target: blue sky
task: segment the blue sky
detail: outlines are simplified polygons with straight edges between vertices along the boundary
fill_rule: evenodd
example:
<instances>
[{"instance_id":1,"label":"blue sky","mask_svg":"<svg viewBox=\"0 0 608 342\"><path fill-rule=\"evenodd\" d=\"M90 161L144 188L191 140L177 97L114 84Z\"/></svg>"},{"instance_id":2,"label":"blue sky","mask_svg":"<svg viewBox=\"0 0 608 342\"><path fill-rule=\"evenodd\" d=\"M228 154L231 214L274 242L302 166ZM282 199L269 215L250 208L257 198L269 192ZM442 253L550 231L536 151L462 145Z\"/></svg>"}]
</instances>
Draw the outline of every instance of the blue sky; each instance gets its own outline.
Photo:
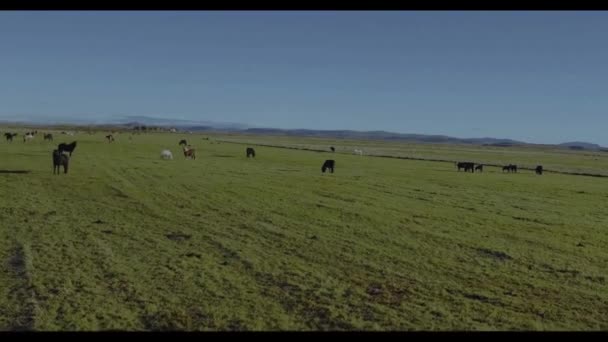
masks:
<instances>
[{"instance_id":1,"label":"blue sky","mask_svg":"<svg viewBox=\"0 0 608 342\"><path fill-rule=\"evenodd\" d=\"M45 117L86 117L98 119L134 115L243 123L264 127L330 129L383 130L406 133L443 134L459 137L499 137L549 144L580 139L608 146L608 45L605 37L608 32L608 12L296 12L195 12L0 12L0 119L22 115Z\"/></svg>"}]
</instances>

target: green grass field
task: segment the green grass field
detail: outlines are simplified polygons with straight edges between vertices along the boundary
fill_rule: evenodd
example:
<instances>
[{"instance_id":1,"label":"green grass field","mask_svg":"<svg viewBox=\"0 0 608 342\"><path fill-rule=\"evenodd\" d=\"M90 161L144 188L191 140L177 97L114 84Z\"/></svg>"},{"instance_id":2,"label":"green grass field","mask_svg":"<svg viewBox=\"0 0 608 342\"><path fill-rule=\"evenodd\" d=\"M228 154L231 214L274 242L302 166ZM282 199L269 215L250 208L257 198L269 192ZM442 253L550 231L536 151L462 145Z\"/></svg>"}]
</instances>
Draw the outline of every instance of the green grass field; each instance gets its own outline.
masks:
<instances>
[{"instance_id":1,"label":"green grass field","mask_svg":"<svg viewBox=\"0 0 608 342\"><path fill-rule=\"evenodd\" d=\"M43 142L41 134L26 144L19 135L12 144L0 141L0 260L0 330L537 330L608 330L608 286L606 276L608 261L608 179L550 173L540 176L528 171L508 175L497 168L487 168L483 174L458 172L452 163L406 160L351 155L353 146L370 153L537 165L556 170L590 170L599 174L608 170L608 155L583 152L409 144L300 138L212 135L150 134L139 135L117 134L115 143L108 144L102 133L69 137L55 133L55 142ZM59 142L78 141L67 175L53 175L51 151ZM256 159L245 158L245 145L220 141L291 146L337 146L338 154L256 146ZM197 150L197 160L185 160L177 143L186 137ZM336 173L321 174L320 165L327 159L336 159ZM168 162L159 158L162 148L172 149L175 159Z\"/></svg>"}]
</instances>

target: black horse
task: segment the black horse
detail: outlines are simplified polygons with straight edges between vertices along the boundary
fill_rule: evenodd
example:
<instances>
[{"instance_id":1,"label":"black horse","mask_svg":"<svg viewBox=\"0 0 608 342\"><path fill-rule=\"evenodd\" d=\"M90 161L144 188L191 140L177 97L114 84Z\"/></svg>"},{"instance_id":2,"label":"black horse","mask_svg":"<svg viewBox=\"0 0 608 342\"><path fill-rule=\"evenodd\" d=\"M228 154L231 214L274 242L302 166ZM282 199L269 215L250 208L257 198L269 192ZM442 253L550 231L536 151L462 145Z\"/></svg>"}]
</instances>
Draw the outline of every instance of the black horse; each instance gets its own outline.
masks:
<instances>
[{"instance_id":1,"label":"black horse","mask_svg":"<svg viewBox=\"0 0 608 342\"><path fill-rule=\"evenodd\" d=\"M474 163L470 162L457 162L456 165L458 169L459 172L462 167L466 173L468 171L470 170L473 174L474 172Z\"/></svg>"},{"instance_id":2,"label":"black horse","mask_svg":"<svg viewBox=\"0 0 608 342\"><path fill-rule=\"evenodd\" d=\"M252 148L248 147L246 150L246 154L248 159L251 155L251 157L255 158L255 150Z\"/></svg>"},{"instance_id":3,"label":"black horse","mask_svg":"<svg viewBox=\"0 0 608 342\"><path fill-rule=\"evenodd\" d=\"M321 169L324 174L326 170L329 169L331 173L334 173L335 161L333 160L326 160L323 165Z\"/></svg>"},{"instance_id":4,"label":"black horse","mask_svg":"<svg viewBox=\"0 0 608 342\"><path fill-rule=\"evenodd\" d=\"M536 174L541 175L542 175L543 171L543 167L542 165L538 165L535 170Z\"/></svg>"},{"instance_id":5,"label":"black horse","mask_svg":"<svg viewBox=\"0 0 608 342\"><path fill-rule=\"evenodd\" d=\"M64 170L65 175L68 171L69 157L58 150L54 150L53 153L53 163L54 167L53 170L53 174L59 174L60 172L60 167L63 166Z\"/></svg>"},{"instance_id":6,"label":"black horse","mask_svg":"<svg viewBox=\"0 0 608 342\"><path fill-rule=\"evenodd\" d=\"M110 143L114 141L114 138L112 134L108 135L107 134L106 138L108 141Z\"/></svg>"},{"instance_id":7,"label":"black horse","mask_svg":"<svg viewBox=\"0 0 608 342\"><path fill-rule=\"evenodd\" d=\"M45 140L53 141L53 135L49 133L50 134L44 134L44 140L47 141Z\"/></svg>"},{"instance_id":8,"label":"black horse","mask_svg":"<svg viewBox=\"0 0 608 342\"><path fill-rule=\"evenodd\" d=\"M62 143L58 145L58 149L60 153L67 152L69 152L70 158L73 152L76 147L77 143L75 140L74 142L73 142L69 144Z\"/></svg>"},{"instance_id":9,"label":"black horse","mask_svg":"<svg viewBox=\"0 0 608 342\"><path fill-rule=\"evenodd\" d=\"M187 141L184 139L180 141L178 145L181 145L179 146L184 145L184 146L188 145Z\"/></svg>"},{"instance_id":10,"label":"black horse","mask_svg":"<svg viewBox=\"0 0 608 342\"><path fill-rule=\"evenodd\" d=\"M4 134L6 138L6 139L8 142L12 142L14 137L18 135L17 133L8 133L8 132Z\"/></svg>"},{"instance_id":11,"label":"black horse","mask_svg":"<svg viewBox=\"0 0 608 342\"><path fill-rule=\"evenodd\" d=\"M483 170L483 164L480 164L475 167L475 171L477 171L482 172Z\"/></svg>"},{"instance_id":12,"label":"black horse","mask_svg":"<svg viewBox=\"0 0 608 342\"><path fill-rule=\"evenodd\" d=\"M335 152L335 149L332 145L330 148L332 152Z\"/></svg>"}]
</instances>

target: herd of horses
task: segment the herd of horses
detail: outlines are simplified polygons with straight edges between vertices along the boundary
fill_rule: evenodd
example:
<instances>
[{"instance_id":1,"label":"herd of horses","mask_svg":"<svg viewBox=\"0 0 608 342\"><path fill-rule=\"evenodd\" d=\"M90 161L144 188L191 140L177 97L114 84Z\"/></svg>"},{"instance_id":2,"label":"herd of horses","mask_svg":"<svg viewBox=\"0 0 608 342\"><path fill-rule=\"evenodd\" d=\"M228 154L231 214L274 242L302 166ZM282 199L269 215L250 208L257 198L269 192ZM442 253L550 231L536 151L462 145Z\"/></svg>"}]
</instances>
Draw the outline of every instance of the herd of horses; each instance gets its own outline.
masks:
<instances>
[{"instance_id":1,"label":"herd of horses","mask_svg":"<svg viewBox=\"0 0 608 342\"><path fill-rule=\"evenodd\" d=\"M26 142L33 139L38 133L37 129L36 131L33 131L25 133L24 136L23 141ZM8 142L12 142L14 137L15 137L19 134L17 133L6 132L4 135L7 141ZM53 137L52 134L48 133L49 134L43 134L43 137L45 141L53 141Z\"/></svg>"},{"instance_id":2,"label":"herd of horses","mask_svg":"<svg viewBox=\"0 0 608 342\"><path fill-rule=\"evenodd\" d=\"M53 150L53 173L59 173L60 166L64 168L64 173L68 172L69 161L77 145L76 140L69 144L63 143L58 145L57 149ZM472 162L455 162L458 171L462 170L473 173L477 172L483 172L483 164L476 164ZM186 139L181 139L178 145L182 146L185 159L196 159L196 150L190 146ZM335 164L335 160L325 160L321 168L322 173L328 171L334 174ZM502 172L517 173L518 170L517 165L510 164L502 167ZM256 158L255 150L250 147L246 147L246 158ZM32 139L39 132L35 131L31 131L24 134L24 142ZM12 142L14 137L16 137L18 133L5 132L4 136L8 142ZM168 150L161 151L161 158L166 159L172 159L172 153ZM53 141L53 135L49 133L43 134L45 141ZM543 171L543 165L538 165L535 169L536 174L542 175ZM112 134L105 136L109 143L116 141ZM363 155L361 150L355 150L355 154ZM330 150L335 153L335 148L331 145ZM61 134L67 134L65 131Z\"/></svg>"},{"instance_id":3,"label":"herd of horses","mask_svg":"<svg viewBox=\"0 0 608 342\"><path fill-rule=\"evenodd\" d=\"M472 174L476 171L483 172L483 164L476 165L472 162L457 162L455 164L459 172L462 168L466 172L470 171ZM502 167L502 171L505 172L505 171L510 172L517 173L517 165L510 164ZM543 165L538 165L535 169L536 174L542 175L543 171Z\"/></svg>"}]
</instances>

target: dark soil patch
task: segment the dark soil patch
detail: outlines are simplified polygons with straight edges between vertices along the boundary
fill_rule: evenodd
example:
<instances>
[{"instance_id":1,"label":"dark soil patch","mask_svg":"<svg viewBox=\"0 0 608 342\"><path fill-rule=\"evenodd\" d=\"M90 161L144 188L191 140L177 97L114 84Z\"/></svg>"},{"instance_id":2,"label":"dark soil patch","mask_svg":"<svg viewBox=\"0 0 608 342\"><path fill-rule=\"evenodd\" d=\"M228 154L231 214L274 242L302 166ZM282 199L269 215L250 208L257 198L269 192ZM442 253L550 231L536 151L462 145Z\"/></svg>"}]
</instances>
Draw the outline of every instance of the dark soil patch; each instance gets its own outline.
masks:
<instances>
[{"instance_id":1,"label":"dark soil patch","mask_svg":"<svg viewBox=\"0 0 608 342\"><path fill-rule=\"evenodd\" d=\"M192 236L188 234L176 233L169 233L171 234L166 234L166 237L174 241L182 241L189 240L191 237Z\"/></svg>"},{"instance_id":2,"label":"dark soil patch","mask_svg":"<svg viewBox=\"0 0 608 342\"><path fill-rule=\"evenodd\" d=\"M507 254L503 252L495 251L489 249L483 248L477 248L476 251L483 256L492 258L497 260L502 261L512 260L512 257Z\"/></svg>"},{"instance_id":3,"label":"dark soil patch","mask_svg":"<svg viewBox=\"0 0 608 342\"><path fill-rule=\"evenodd\" d=\"M188 257L193 257L199 259L203 256L200 255L202 254L194 253L191 252L186 254L183 256Z\"/></svg>"}]
</instances>

